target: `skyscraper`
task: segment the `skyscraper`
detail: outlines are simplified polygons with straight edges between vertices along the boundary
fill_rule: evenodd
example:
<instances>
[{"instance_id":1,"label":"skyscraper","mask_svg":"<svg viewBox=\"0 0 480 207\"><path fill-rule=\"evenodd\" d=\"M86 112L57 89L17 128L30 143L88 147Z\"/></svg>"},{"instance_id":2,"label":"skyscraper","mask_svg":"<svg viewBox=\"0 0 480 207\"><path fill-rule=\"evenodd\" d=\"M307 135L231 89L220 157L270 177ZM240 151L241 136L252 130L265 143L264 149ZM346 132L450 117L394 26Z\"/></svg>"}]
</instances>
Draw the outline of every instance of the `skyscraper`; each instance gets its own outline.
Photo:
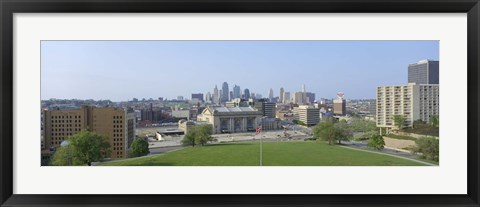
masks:
<instances>
[{"instance_id":1,"label":"skyscraper","mask_svg":"<svg viewBox=\"0 0 480 207\"><path fill-rule=\"evenodd\" d=\"M290 92L284 92L283 99L282 100L284 104L286 104L290 103L291 99L290 98Z\"/></svg>"},{"instance_id":2,"label":"skyscraper","mask_svg":"<svg viewBox=\"0 0 480 207\"><path fill-rule=\"evenodd\" d=\"M273 90L274 89L270 88L269 93L269 102L274 102L273 99Z\"/></svg>"},{"instance_id":3,"label":"skyscraper","mask_svg":"<svg viewBox=\"0 0 480 207\"><path fill-rule=\"evenodd\" d=\"M439 61L429 60L422 60L416 63L412 64L409 64L408 69L408 83L425 84L439 84Z\"/></svg>"},{"instance_id":4,"label":"skyscraper","mask_svg":"<svg viewBox=\"0 0 480 207\"><path fill-rule=\"evenodd\" d=\"M212 102L212 100L211 93L209 92L207 92L205 97L205 101L208 103Z\"/></svg>"},{"instance_id":5,"label":"skyscraper","mask_svg":"<svg viewBox=\"0 0 480 207\"><path fill-rule=\"evenodd\" d=\"M241 98L240 91L240 86L234 85L233 90L233 95L232 99L237 98Z\"/></svg>"},{"instance_id":6,"label":"skyscraper","mask_svg":"<svg viewBox=\"0 0 480 207\"><path fill-rule=\"evenodd\" d=\"M248 88L247 87L244 91L244 98L248 100L250 97L250 92Z\"/></svg>"},{"instance_id":7,"label":"skyscraper","mask_svg":"<svg viewBox=\"0 0 480 207\"><path fill-rule=\"evenodd\" d=\"M337 115L345 116L346 114L346 103L345 99L343 99L344 94L343 92L339 92L338 94L337 92L337 99L333 100L334 105L333 106L334 114Z\"/></svg>"},{"instance_id":8,"label":"skyscraper","mask_svg":"<svg viewBox=\"0 0 480 207\"><path fill-rule=\"evenodd\" d=\"M214 104L218 104L219 102L219 92L216 84L214 90L214 91L212 99L212 101Z\"/></svg>"},{"instance_id":9,"label":"skyscraper","mask_svg":"<svg viewBox=\"0 0 480 207\"><path fill-rule=\"evenodd\" d=\"M302 92L305 93L306 92L305 85L304 83L302 86Z\"/></svg>"},{"instance_id":10,"label":"skyscraper","mask_svg":"<svg viewBox=\"0 0 480 207\"><path fill-rule=\"evenodd\" d=\"M226 103L224 102L229 101L229 89L227 81L226 83L225 81L222 85L222 103Z\"/></svg>"},{"instance_id":11,"label":"skyscraper","mask_svg":"<svg viewBox=\"0 0 480 207\"><path fill-rule=\"evenodd\" d=\"M313 102L314 104L315 98L315 93L307 92L305 93L306 103L312 104Z\"/></svg>"},{"instance_id":12,"label":"skyscraper","mask_svg":"<svg viewBox=\"0 0 480 207\"><path fill-rule=\"evenodd\" d=\"M282 86L280 89L279 98L278 102L283 102L284 101L283 96L284 98L284 89Z\"/></svg>"},{"instance_id":13,"label":"skyscraper","mask_svg":"<svg viewBox=\"0 0 480 207\"><path fill-rule=\"evenodd\" d=\"M293 98L293 103L301 105L305 104L304 99L305 101L305 93L301 92L295 92Z\"/></svg>"}]
</instances>

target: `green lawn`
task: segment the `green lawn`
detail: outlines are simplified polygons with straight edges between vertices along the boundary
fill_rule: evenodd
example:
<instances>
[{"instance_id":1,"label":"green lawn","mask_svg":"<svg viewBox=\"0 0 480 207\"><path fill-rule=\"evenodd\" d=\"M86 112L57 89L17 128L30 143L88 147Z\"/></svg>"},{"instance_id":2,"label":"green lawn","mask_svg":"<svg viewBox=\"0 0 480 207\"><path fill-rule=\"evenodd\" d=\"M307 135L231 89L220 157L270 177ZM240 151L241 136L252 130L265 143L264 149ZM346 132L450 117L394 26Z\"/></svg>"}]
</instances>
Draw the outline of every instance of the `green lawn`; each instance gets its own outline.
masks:
<instances>
[{"instance_id":1,"label":"green lawn","mask_svg":"<svg viewBox=\"0 0 480 207\"><path fill-rule=\"evenodd\" d=\"M263 142L263 165L266 166L415 166L423 164L399 158L378 154L347 149L334 145L331 146L327 144L319 142ZM143 157L108 163L103 163L103 165L114 166L259 166L259 147L260 143L256 142L250 143L241 143L219 144L205 146L189 147L179 150L163 154Z\"/></svg>"}]
</instances>

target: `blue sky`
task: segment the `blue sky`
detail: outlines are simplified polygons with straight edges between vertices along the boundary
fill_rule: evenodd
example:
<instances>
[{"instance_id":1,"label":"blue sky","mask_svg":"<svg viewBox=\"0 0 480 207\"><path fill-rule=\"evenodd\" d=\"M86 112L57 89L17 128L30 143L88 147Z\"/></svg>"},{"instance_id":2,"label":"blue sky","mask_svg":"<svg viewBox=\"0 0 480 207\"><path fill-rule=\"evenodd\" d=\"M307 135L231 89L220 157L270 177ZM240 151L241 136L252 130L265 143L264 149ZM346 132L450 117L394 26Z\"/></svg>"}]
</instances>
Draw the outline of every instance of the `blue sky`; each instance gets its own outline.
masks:
<instances>
[{"instance_id":1,"label":"blue sky","mask_svg":"<svg viewBox=\"0 0 480 207\"><path fill-rule=\"evenodd\" d=\"M239 85L242 91L246 88L253 92L267 96L270 88L274 89L274 95L278 96L280 86L289 92L301 91L302 84L306 84L306 90L316 93L316 97L333 98L339 90L345 93L345 98L375 98L376 86L402 84L407 84L407 65L423 59L439 59L439 41L434 41L41 41L41 98L109 99L113 101L125 101L134 98L156 98L161 97L172 99L178 96L190 97L192 93L212 93L215 85L220 89L223 82L228 82L231 90L234 84Z\"/></svg>"}]
</instances>

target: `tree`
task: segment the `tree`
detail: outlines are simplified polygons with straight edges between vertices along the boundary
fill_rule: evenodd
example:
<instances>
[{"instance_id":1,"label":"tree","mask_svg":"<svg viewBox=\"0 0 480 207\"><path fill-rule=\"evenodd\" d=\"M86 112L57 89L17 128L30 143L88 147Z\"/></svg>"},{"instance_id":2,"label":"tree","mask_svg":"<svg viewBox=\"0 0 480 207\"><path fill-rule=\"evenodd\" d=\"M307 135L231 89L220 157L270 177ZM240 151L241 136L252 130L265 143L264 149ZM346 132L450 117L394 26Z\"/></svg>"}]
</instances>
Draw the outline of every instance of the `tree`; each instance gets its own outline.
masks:
<instances>
[{"instance_id":1,"label":"tree","mask_svg":"<svg viewBox=\"0 0 480 207\"><path fill-rule=\"evenodd\" d=\"M370 143L369 141L368 146L373 148L377 150L380 150L384 148L385 143L383 137L380 135L377 134L373 135L370 139Z\"/></svg>"},{"instance_id":2,"label":"tree","mask_svg":"<svg viewBox=\"0 0 480 207\"><path fill-rule=\"evenodd\" d=\"M362 118L352 118L350 122L350 127L353 131L362 132L375 131L377 130L376 125L377 124L373 121L369 121Z\"/></svg>"},{"instance_id":3,"label":"tree","mask_svg":"<svg viewBox=\"0 0 480 207\"><path fill-rule=\"evenodd\" d=\"M135 138L130 147L129 156L130 157L138 157L146 155L147 155L151 152L149 152L148 143L147 141L141 138Z\"/></svg>"},{"instance_id":4,"label":"tree","mask_svg":"<svg viewBox=\"0 0 480 207\"><path fill-rule=\"evenodd\" d=\"M299 120L293 120L292 122L295 124L305 126L307 125L303 122Z\"/></svg>"},{"instance_id":5,"label":"tree","mask_svg":"<svg viewBox=\"0 0 480 207\"><path fill-rule=\"evenodd\" d=\"M353 134L349 126L346 121L343 120L337 123L334 123L335 133L335 139L338 140L338 144L341 144L341 141L347 141L351 139L353 135Z\"/></svg>"},{"instance_id":6,"label":"tree","mask_svg":"<svg viewBox=\"0 0 480 207\"><path fill-rule=\"evenodd\" d=\"M91 162L97 162L103 160L104 155L109 155L109 151L110 145L108 141L106 136L98 134L88 131L83 131L71 136L66 139L67 144L59 147L55 152L52 157L51 162L52 165L91 165Z\"/></svg>"},{"instance_id":7,"label":"tree","mask_svg":"<svg viewBox=\"0 0 480 207\"><path fill-rule=\"evenodd\" d=\"M195 133L193 129L193 131L191 130L195 127L191 127L193 128L189 128L187 133L185 135L182 141L181 141L183 145L191 145L193 147L196 145L195 140Z\"/></svg>"},{"instance_id":8,"label":"tree","mask_svg":"<svg viewBox=\"0 0 480 207\"><path fill-rule=\"evenodd\" d=\"M419 153L421 158L435 161L439 162L439 141L437 138L429 137L423 137L425 138L420 138L415 141L416 145L417 146L413 148L413 152L418 154Z\"/></svg>"},{"instance_id":9,"label":"tree","mask_svg":"<svg viewBox=\"0 0 480 207\"><path fill-rule=\"evenodd\" d=\"M189 128L187 133L182 141L182 144L187 145L192 145L193 148L196 144L198 144L204 145L211 141L215 141L214 140L212 136L212 126L210 125L197 125L190 128Z\"/></svg>"},{"instance_id":10,"label":"tree","mask_svg":"<svg viewBox=\"0 0 480 207\"><path fill-rule=\"evenodd\" d=\"M439 125L439 117L437 116L431 116L429 120L431 125L434 127L437 127L438 129Z\"/></svg>"},{"instance_id":11,"label":"tree","mask_svg":"<svg viewBox=\"0 0 480 207\"><path fill-rule=\"evenodd\" d=\"M330 146L335 140L336 134L336 130L333 122L329 121L325 121L327 122L321 122L314 127L313 129L313 133L315 138L319 138L328 142Z\"/></svg>"},{"instance_id":12,"label":"tree","mask_svg":"<svg viewBox=\"0 0 480 207\"><path fill-rule=\"evenodd\" d=\"M398 128L399 130L403 129L404 125L404 123L405 119L403 115L395 115L393 116L394 122L394 123Z\"/></svg>"},{"instance_id":13,"label":"tree","mask_svg":"<svg viewBox=\"0 0 480 207\"><path fill-rule=\"evenodd\" d=\"M210 125L197 125L199 126L195 126L196 133L196 137L195 138L197 143L204 145L211 141L214 141L213 137L211 136L212 134L212 126Z\"/></svg>"},{"instance_id":14,"label":"tree","mask_svg":"<svg viewBox=\"0 0 480 207\"><path fill-rule=\"evenodd\" d=\"M70 145L66 145L68 146L64 146L57 148L50 161L50 164L56 166L70 166L83 165L85 164L78 159L76 159L74 153L72 153L73 149Z\"/></svg>"}]
</instances>

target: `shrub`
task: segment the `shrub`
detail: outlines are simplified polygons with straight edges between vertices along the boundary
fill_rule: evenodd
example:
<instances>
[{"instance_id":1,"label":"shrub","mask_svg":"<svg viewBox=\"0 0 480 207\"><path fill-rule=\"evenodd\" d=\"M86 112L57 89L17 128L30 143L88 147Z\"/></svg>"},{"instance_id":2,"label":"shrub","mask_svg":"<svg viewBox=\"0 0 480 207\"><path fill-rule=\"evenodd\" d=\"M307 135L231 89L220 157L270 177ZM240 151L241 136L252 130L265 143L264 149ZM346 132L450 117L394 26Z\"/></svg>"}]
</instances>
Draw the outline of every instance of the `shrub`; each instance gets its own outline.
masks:
<instances>
[{"instance_id":1,"label":"shrub","mask_svg":"<svg viewBox=\"0 0 480 207\"><path fill-rule=\"evenodd\" d=\"M439 160L439 140L435 138L429 137L425 137L416 140L416 147L414 147L413 152L419 154L420 158L434 161L438 162Z\"/></svg>"},{"instance_id":2,"label":"shrub","mask_svg":"<svg viewBox=\"0 0 480 207\"><path fill-rule=\"evenodd\" d=\"M368 146L373 148L377 150L380 150L384 148L385 143L383 137L380 135L373 135L370 139L370 143L369 141Z\"/></svg>"}]
</instances>

